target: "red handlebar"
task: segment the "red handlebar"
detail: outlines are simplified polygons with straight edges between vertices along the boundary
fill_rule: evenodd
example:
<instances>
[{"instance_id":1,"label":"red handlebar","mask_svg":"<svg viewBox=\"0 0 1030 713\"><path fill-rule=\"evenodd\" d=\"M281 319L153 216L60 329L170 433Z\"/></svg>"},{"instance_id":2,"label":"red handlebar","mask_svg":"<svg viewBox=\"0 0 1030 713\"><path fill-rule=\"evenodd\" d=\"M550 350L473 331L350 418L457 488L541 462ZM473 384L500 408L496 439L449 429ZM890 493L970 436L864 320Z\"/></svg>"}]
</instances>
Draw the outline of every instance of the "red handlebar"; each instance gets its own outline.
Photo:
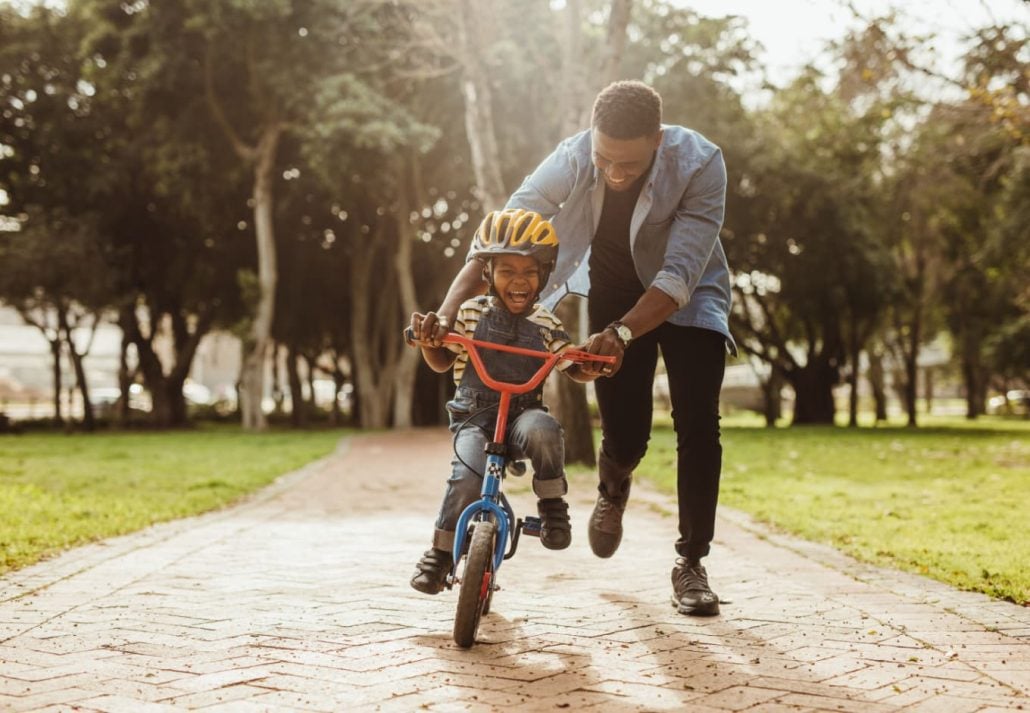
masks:
<instances>
[{"instance_id":1,"label":"red handlebar","mask_svg":"<svg viewBox=\"0 0 1030 713\"><path fill-rule=\"evenodd\" d=\"M495 428L494 442L503 443L507 420L508 405L512 395L525 394L537 388L560 360L566 360L574 363L595 362L614 364L617 359L613 356L601 356L577 349L566 349L559 353L540 351L472 339L455 333L448 333L441 340L445 343L455 343L464 346L478 375L486 386L498 392L501 396ZM493 379L488 373L479 353L478 348L483 348L543 359L544 362L530 380L522 384L514 384ZM414 340L412 330L409 326L404 332L405 339L411 347L419 343Z\"/></svg>"},{"instance_id":2,"label":"red handlebar","mask_svg":"<svg viewBox=\"0 0 1030 713\"><path fill-rule=\"evenodd\" d=\"M486 386L501 393L520 394L528 393L538 386L560 360L566 360L574 363L595 362L614 364L617 359L613 356L601 356L577 349L566 349L559 353L534 350L478 340L450 332L442 338L443 343L455 343L464 346L469 354L474 367ZM522 384L513 384L496 380L490 377L477 348L483 348L543 359L544 363L529 381ZM409 327L404 330L404 336L409 346L419 345L418 341L414 340L412 329Z\"/></svg>"},{"instance_id":3,"label":"red handlebar","mask_svg":"<svg viewBox=\"0 0 1030 713\"><path fill-rule=\"evenodd\" d=\"M476 370L485 385L490 388L501 393L522 394L532 391L542 382L558 362L564 360L576 363L582 363L590 361L614 364L615 356L600 356L576 349L566 349L559 353L540 351L472 339L455 333L447 333L443 339L443 343L457 343L465 347ZM543 359L545 361L531 379L523 384L513 384L493 379L487 372L477 348L483 348Z\"/></svg>"}]
</instances>

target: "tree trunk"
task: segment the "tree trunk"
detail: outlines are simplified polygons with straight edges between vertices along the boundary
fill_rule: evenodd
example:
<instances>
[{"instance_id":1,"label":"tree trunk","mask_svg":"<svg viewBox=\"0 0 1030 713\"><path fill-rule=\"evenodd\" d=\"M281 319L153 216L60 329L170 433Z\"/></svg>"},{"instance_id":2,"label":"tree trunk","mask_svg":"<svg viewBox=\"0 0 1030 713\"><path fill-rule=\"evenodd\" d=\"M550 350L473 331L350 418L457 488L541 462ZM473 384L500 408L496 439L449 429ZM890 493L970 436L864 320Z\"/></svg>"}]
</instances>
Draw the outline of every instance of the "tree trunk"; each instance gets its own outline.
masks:
<instances>
[{"instance_id":1,"label":"tree trunk","mask_svg":"<svg viewBox=\"0 0 1030 713\"><path fill-rule=\"evenodd\" d=\"M613 0L611 4L606 43L600 74L604 87L618 79L627 36L627 30L630 18L632 6L632 0Z\"/></svg>"},{"instance_id":2,"label":"tree trunk","mask_svg":"<svg viewBox=\"0 0 1030 713\"><path fill-rule=\"evenodd\" d=\"M962 373L966 396L966 419L974 420L986 412L986 379L981 366L965 355L962 360Z\"/></svg>"},{"instance_id":3,"label":"tree trunk","mask_svg":"<svg viewBox=\"0 0 1030 713\"><path fill-rule=\"evenodd\" d=\"M188 415L183 388L199 343L210 327L211 319L207 313L197 316L193 330L189 331L186 318L180 314L170 313L175 363L167 374L153 346L157 320L151 316L149 334L144 336L135 312L135 305L122 308L119 317L119 326L136 347L139 363L139 367L152 400L152 423L161 428L186 426Z\"/></svg>"},{"instance_id":4,"label":"tree trunk","mask_svg":"<svg viewBox=\"0 0 1030 713\"><path fill-rule=\"evenodd\" d=\"M823 424L830 425L834 424L835 408L832 390L837 380L837 371L825 357L815 357L791 375L790 380L795 392L795 407L792 425L809 424Z\"/></svg>"},{"instance_id":5,"label":"tree trunk","mask_svg":"<svg viewBox=\"0 0 1030 713\"><path fill-rule=\"evenodd\" d=\"M282 130L278 123L271 123L265 127L255 153L253 194L255 230L257 243L259 299L252 325L249 343L250 349L244 361L241 387L243 427L248 430L263 430L267 428L267 421L262 406L265 385L264 376L274 314L277 279L277 263L273 219L274 197L274 171L278 144Z\"/></svg>"},{"instance_id":6,"label":"tree trunk","mask_svg":"<svg viewBox=\"0 0 1030 713\"><path fill-rule=\"evenodd\" d=\"M556 372L553 377L553 392L556 398L553 404L555 416L564 429L566 463L579 463L591 467L596 465L596 456L591 419L586 394L586 386ZM579 319L578 298L567 297L559 305L555 313L569 334L574 335L578 332Z\"/></svg>"},{"instance_id":7,"label":"tree trunk","mask_svg":"<svg viewBox=\"0 0 1030 713\"><path fill-rule=\"evenodd\" d=\"M285 394L282 387L282 371L280 358L281 354L281 345L273 343L271 350L272 355L271 364L271 372L272 378L271 389L273 404L273 412L278 415L284 413L284 404ZM289 364L287 363L284 368L289 369Z\"/></svg>"},{"instance_id":8,"label":"tree trunk","mask_svg":"<svg viewBox=\"0 0 1030 713\"><path fill-rule=\"evenodd\" d=\"M858 426L857 416L858 408L858 389L860 365L860 358L862 350L862 346L858 341L857 336L858 330L857 325L851 323L851 340L849 358L851 367L848 375L849 395L849 419L848 423L849 427L854 428Z\"/></svg>"},{"instance_id":9,"label":"tree trunk","mask_svg":"<svg viewBox=\"0 0 1030 713\"><path fill-rule=\"evenodd\" d=\"M923 369L924 385L924 397L926 413L930 414L933 406L934 392L934 371L932 367L927 367Z\"/></svg>"},{"instance_id":10,"label":"tree trunk","mask_svg":"<svg viewBox=\"0 0 1030 713\"><path fill-rule=\"evenodd\" d=\"M596 455L585 385L558 375L553 382L554 410L565 431L566 462L596 466ZM586 85L581 78L582 8L579 0L570 0L566 7L566 39L564 43L563 66L566 89L562 122L563 134L572 134L589 121L589 103L580 88ZM611 8L604 56L598 77L603 87L616 78L623 56L632 0L615 0ZM581 317L578 299L566 298L559 304L556 314L574 341L580 330Z\"/></svg>"},{"instance_id":11,"label":"tree trunk","mask_svg":"<svg viewBox=\"0 0 1030 713\"><path fill-rule=\"evenodd\" d=\"M867 373L867 378L874 401L875 419L877 423L887 421L887 403L885 377L885 373L883 365L883 354L878 350L869 350L867 354L869 361L869 369Z\"/></svg>"},{"instance_id":12,"label":"tree trunk","mask_svg":"<svg viewBox=\"0 0 1030 713\"><path fill-rule=\"evenodd\" d=\"M315 387L315 359L306 354L301 351L300 356L304 363L308 389L308 397L305 402L309 416L317 413L317 403Z\"/></svg>"},{"instance_id":13,"label":"tree trunk","mask_svg":"<svg viewBox=\"0 0 1030 713\"><path fill-rule=\"evenodd\" d=\"M339 404L340 397L345 380L341 371L335 370L332 375L334 386L334 396L330 412L330 422L332 426L337 427L342 426L342 416Z\"/></svg>"},{"instance_id":14,"label":"tree trunk","mask_svg":"<svg viewBox=\"0 0 1030 713\"><path fill-rule=\"evenodd\" d=\"M779 369L773 366L767 379L760 381L764 406L763 413L767 428L773 428L782 415L781 392L784 382L783 376Z\"/></svg>"},{"instance_id":15,"label":"tree trunk","mask_svg":"<svg viewBox=\"0 0 1030 713\"><path fill-rule=\"evenodd\" d=\"M76 385L82 401L83 415L83 429L90 433L96 429L96 420L88 389L87 379L83 363L84 354L80 353L77 348L72 335L72 330L67 317L67 310L61 309L58 313L59 325L68 349L69 356L72 362L76 380Z\"/></svg>"},{"instance_id":16,"label":"tree trunk","mask_svg":"<svg viewBox=\"0 0 1030 713\"><path fill-rule=\"evenodd\" d=\"M54 340L48 338L52 359L53 394L54 416L55 424L60 425L64 423L64 419L62 413L62 402L61 398L62 382L62 341L59 339Z\"/></svg>"},{"instance_id":17,"label":"tree trunk","mask_svg":"<svg viewBox=\"0 0 1030 713\"><path fill-rule=\"evenodd\" d=\"M116 420L120 427L124 428L128 426L130 415L130 407L131 389L133 381L133 373L128 366L128 351L132 342L123 330L120 348L118 378L120 396L116 408Z\"/></svg>"},{"instance_id":18,"label":"tree trunk","mask_svg":"<svg viewBox=\"0 0 1030 713\"><path fill-rule=\"evenodd\" d=\"M507 203L507 197L500 171L501 164L492 112L492 93L489 82L490 78L482 45L483 33L491 26L488 19L495 16L491 0L461 0L457 19L463 77L460 84L464 102L466 131L471 154L475 179L475 191L485 211L500 209Z\"/></svg>"},{"instance_id":19,"label":"tree trunk","mask_svg":"<svg viewBox=\"0 0 1030 713\"><path fill-rule=\"evenodd\" d=\"M412 265L412 245L416 239L409 218L413 206L418 203L423 192L420 166L413 152L398 168L407 179L401 185L396 216L396 225L398 244L393 257L393 267L397 278L401 315L404 319L419 308ZM403 346L400 351L395 380L393 411L393 423L395 428L410 428L413 423L413 401L416 377L420 356L419 350Z\"/></svg>"},{"instance_id":20,"label":"tree trunk","mask_svg":"<svg viewBox=\"0 0 1030 713\"><path fill-rule=\"evenodd\" d=\"M352 308L351 331L351 343L354 378L360 425L366 428L386 428L389 423L399 349L408 349L397 330L399 319L397 303L398 292L393 283L393 260L377 260L377 254L386 236L380 227L374 234L366 236L356 243L351 262L350 292ZM375 295L372 286L373 274L376 281ZM391 251L390 244L381 247ZM383 267L375 269L377 262Z\"/></svg>"},{"instance_id":21,"label":"tree trunk","mask_svg":"<svg viewBox=\"0 0 1030 713\"><path fill-rule=\"evenodd\" d=\"M918 350L914 350L912 354L906 356L904 367L904 399L908 416L907 425L911 427L917 427L917 387L918 373L917 354Z\"/></svg>"},{"instance_id":22,"label":"tree trunk","mask_svg":"<svg viewBox=\"0 0 1030 713\"><path fill-rule=\"evenodd\" d=\"M294 346L290 344L286 361L287 376L291 401L291 412L290 416L291 424L294 428L304 428L307 424L307 411L304 399L299 370L300 355Z\"/></svg>"}]
</instances>

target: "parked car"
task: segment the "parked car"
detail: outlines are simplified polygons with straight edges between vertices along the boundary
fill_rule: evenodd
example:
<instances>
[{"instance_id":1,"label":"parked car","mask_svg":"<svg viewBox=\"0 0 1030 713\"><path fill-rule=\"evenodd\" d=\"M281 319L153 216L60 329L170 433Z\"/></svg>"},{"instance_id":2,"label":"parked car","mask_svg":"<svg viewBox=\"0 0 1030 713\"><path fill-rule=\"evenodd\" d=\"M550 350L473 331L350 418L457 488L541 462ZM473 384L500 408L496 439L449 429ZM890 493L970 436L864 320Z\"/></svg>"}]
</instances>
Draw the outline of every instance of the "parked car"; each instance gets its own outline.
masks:
<instances>
[{"instance_id":1,"label":"parked car","mask_svg":"<svg viewBox=\"0 0 1030 713\"><path fill-rule=\"evenodd\" d=\"M1030 416L1030 390L1017 389L1008 391L1003 395L993 397L988 400L987 409L988 413L998 415L1017 415L1026 417Z\"/></svg>"}]
</instances>

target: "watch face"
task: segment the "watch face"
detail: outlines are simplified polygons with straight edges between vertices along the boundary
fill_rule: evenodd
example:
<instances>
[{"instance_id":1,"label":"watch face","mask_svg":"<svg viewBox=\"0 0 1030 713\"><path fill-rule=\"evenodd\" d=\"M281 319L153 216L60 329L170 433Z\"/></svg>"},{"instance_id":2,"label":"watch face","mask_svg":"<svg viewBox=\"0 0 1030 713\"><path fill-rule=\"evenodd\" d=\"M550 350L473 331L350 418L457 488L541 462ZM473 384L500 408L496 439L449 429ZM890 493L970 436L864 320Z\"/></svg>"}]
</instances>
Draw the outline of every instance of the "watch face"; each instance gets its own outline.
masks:
<instances>
[{"instance_id":1,"label":"watch face","mask_svg":"<svg viewBox=\"0 0 1030 713\"><path fill-rule=\"evenodd\" d=\"M625 343L629 343L632 338L632 333L629 328L624 325L620 325L616 329L617 332L621 340Z\"/></svg>"}]
</instances>

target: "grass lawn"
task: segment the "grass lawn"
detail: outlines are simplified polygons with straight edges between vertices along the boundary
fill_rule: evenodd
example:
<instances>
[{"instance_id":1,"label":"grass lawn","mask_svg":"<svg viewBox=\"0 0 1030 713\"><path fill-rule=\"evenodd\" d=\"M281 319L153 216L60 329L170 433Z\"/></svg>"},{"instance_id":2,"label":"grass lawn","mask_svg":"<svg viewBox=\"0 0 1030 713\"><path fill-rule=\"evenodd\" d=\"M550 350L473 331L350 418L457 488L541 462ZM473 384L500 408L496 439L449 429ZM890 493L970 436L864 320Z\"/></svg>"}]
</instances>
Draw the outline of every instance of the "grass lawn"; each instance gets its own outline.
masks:
<instances>
[{"instance_id":1,"label":"grass lawn","mask_svg":"<svg viewBox=\"0 0 1030 713\"><path fill-rule=\"evenodd\" d=\"M969 422L962 419L926 418L921 428L890 427L857 429L814 427L764 429L755 421L723 419L724 461L720 502L747 512L776 528L832 545L862 560L924 574L953 585L1026 604L1030 601L1030 422L993 419ZM637 471L666 491L675 493L675 437L669 424L656 424L648 455Z\"/></svg>"},{"instance_id":2,"label":"grass lawn","mask_svg":"<svg viewBox=\"0 0 1030 713\"><path fill-rule=\"evenodd\" d=\"M330 453L343 435L342 431L299 431L246 434L235 428L206 428L195 431L97 434L89 435L33 434L0 437L0 573L30 564L70 546L137 530L157 522L192 515L223 506L314 459Z\"/></svg>"}]
</instances>

